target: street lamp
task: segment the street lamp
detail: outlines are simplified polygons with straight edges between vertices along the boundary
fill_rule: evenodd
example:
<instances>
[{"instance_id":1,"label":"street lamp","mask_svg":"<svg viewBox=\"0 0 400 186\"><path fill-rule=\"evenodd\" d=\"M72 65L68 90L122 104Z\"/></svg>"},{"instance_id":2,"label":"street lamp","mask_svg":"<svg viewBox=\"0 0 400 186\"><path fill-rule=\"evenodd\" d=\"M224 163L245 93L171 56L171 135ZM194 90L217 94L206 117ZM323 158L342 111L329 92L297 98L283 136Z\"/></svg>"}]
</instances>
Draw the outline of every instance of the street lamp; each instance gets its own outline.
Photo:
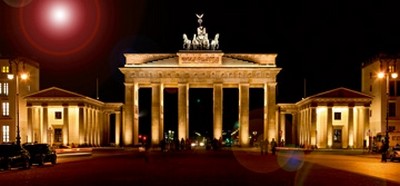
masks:
<instances>
[{"instance_id":1,"label":"street lamp","mask_svg":"<svg viewBox=\"0 0 400 186\"><path fill-rule=\"evenodd\" d=\"M15 119L17 131L16 141L17 145L21 145L20 127L19 118L19 79L25 80L28 78L28 74L24 72L24 62L19 59L14 59L9 61L10 65L9 72L8 76L7 74L8 79L12 80L15 76L15 107L16 117ZM19 64L22 62L23 64L23 70L21 73L19 70ZM16 68L15 75L12 69L13 62L14 63Z\"/></svg>"},{"instance_id":2,"label":"street lamp","mask_svg":"<svg viewBox=\"0 0 400 186\"><path fill-rule=\"evenodd\" d=\"M386 129L385 142L383 147L383 151L386 153L389 147L389 106L390 90L390 86L389 81L390 83L390 78L395 79L398 77L398 73L396 71L396 63L397 61L395 59L394 63L389 63L391 62L386 63L386 70L382 71L382 61L380 61L381 72L379 72L378 77L379 78L381 79L386 78ZM382 59L381 57L380 60Z\"/></svg>"}]
</instances>

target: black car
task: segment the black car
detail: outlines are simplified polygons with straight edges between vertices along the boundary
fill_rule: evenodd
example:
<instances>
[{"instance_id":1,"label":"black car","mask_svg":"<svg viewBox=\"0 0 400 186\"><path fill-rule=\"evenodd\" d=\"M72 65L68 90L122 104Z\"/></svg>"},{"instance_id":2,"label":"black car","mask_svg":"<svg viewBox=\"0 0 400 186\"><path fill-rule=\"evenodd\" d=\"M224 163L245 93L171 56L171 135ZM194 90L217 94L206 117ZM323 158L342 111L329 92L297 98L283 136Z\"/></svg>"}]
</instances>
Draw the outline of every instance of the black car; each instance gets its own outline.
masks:
<instances>
[{"instance_id":1,"label":"black car","mask_svg":"<svg viewBox=\"0 0 400 186\"><path fill-rule=\"evenodd\" d=\"M36 144L24 144L23 147L24 148L29 151L30 155L30 163L33 164L38 164L41 166L45 164L47 162L51 162L53 165L57 163L57 158L56 151L53 149L47 144L40 144L34 143Z\"/></svg>"},{"instance_id":2,"label":"black car","mask_svg":"<svg viewBox=\"0 0 400 186\"><path fill-rule=\"evenodd\" d=\"M20 167L27 169L31 167L30 160L30 156L29 152L19 145L13 144L0 144L0 169L6 170L10 170L11 168Z\"/></svg>"},{"instance_id":3,"label":"black car","mask_svg":"<svg viewBox=\"0 0 400 186\"><path fill-rule=\"evenodd\" d=\"M391 160L389 161L399 160L400 162L400 147L399 145L394 147L389 148L388 153L388 155L387 153L389 159Z\"/></svg>"}]
</instances>

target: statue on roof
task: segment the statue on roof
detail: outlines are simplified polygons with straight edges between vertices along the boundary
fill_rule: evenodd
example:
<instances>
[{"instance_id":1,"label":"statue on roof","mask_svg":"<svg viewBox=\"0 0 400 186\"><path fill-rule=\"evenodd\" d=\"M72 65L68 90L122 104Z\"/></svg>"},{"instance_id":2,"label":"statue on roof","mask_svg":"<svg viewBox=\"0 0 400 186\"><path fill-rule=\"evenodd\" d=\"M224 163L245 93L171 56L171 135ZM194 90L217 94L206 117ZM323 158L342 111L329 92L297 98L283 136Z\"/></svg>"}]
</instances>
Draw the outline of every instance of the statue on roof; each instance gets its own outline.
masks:
<instances>
[{"instance_id":1,"label":"statue on roof","mask_svg":"<svg viewBox=\"0 0 400 186\"><path fill-rule=\"evenodd\" d=\"M208 37L208 33L206 32L206 28L203 26L202 25L203 20L202 19L204 15L205 14L196 14L196 15L198 19L199 26L197 29L197 33L195 34L194 35L190 45L187 42L191 40L187 38L186 34L184 34L184 41L183 48L189 50L189 49L198 50L209 50L211 45L211 49L213 50L218 49L219 46L218 41L219 34L216 34L215 38L213 39L214 43L214 45L210 44L210 41ZM186 39L185 37L186 35Z\"/></svg>"}]
</instances>

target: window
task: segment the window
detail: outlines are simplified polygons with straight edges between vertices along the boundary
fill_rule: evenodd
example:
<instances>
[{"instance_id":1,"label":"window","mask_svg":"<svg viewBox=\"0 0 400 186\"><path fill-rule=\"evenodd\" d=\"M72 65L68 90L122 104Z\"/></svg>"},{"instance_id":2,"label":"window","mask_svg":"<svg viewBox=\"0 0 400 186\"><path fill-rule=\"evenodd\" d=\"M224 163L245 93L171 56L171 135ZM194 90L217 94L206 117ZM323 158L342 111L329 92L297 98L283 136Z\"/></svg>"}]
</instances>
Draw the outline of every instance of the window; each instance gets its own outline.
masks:
<instances>
[{"instance_id":1,"label":"window","mask_svg":"<svg viewBox=\"0 0 400 186\"><path fill-rule=\"evenodd\" d=\"M9 116L10 112L9 114L9 102L3 102L2 105L2 116Z\"/></svg>"},{"instance_id":2,"label":"window","mask_svg":"<svg viewBox=\"0 0 400 186\"><path fill-rule=\"evenodd\" d=\"M2 141L5 142L9 142L10 140L10 135L9 126L7 125L3 125L2 128Z\"/></svg>"},{"instance_id":3,"label":"window","mask_svg":"<svg viewBox=\"0 0 400 186\"><path fill-rule=\"evenodd\" d=\"M389 117L395 117L396 115L396 103L392 102L390 102L389 105Z\"/></svg>"},{"instance_id":4,"label":"window","mask_svg":"<svg viewBox=\"0 0 400 186\"><path fill-rule=\"evenodd\" d=\"M395 88L395 81L390 81L389 84L389 95L391 96L395 96L396 95Z\"/></svg>"},{"instance_id":5,"label":"window","mask_svg":"<svg viewBox=\"0 0 400 186\"><path fill-rule=\"evenodd\" d=\"M6 83L6 82L2 84L2 92L1 93L5 95L8 95L9 93L9 83Z\"/></svg>"},{"instance_id":6,"label":"window","mask_svg":"<svg viewBox=\"0 0 400 186\"><path fill-rule=\"evenodd\" d=\"M2 73L9 73L9 66L2 66Z\"/></svg>"},{"instance_id":7,"label":"window","mask_svg":"<svg viewBox=\"0 0 400 186\"><path fill-rule=\"evenodd\" d=\"M55 119L62 119L62 113L58 111L56 111L55 114Z\"/></svg>"},{"instance_id":8,"label":"window","mask_svg":"<svg viewBox=\"0 0 400 186\"><path fill-rule=\"evenodd\" d=\"M62 141L62 129L57 128L55 129L54 130L54 139L56 143L61 143Z\"/></svg>"},{"instance_id":9,"label":"window","mask_svg":"<svg viewBox=\"0 0 400 186\"><path fill-rule=\"evenodd\" d=\"M388 126L388 131L390 132L395 131L395 126Z\"/></svg>"},{"instance_id":10,"label":"window","mask_svg":"<svg viewBox=\"0 0 400 186\"><path fill-rule=\"evenodd\" d=\"M334 115L334 120L341 120L341 112L335 112Z\"/></svg>"},{"instance_id":11,"label":"window","mask_svg":"<svg viewBox=\"0 0 400 186\"><path fill-rule=\"evenodd\" d=\"M342 130L340 129L334 129L334 133L333 137L334 139L332 140L336 143L340 143L342 138L342 133L341 135Z\"/></svg>"}]
</instances>

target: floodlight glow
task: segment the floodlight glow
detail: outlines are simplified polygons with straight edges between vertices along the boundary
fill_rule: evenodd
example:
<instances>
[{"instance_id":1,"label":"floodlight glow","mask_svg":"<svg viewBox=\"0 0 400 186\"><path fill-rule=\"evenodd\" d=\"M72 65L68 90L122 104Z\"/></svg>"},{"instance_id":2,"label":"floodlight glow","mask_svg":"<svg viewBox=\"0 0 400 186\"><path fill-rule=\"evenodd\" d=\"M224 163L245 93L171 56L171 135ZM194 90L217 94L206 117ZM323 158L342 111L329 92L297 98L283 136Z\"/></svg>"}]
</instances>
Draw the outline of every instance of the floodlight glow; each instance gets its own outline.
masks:
<instances>
[{"instance_id":1,"label":"floodlight glow","mask_svg":"<svg viewBox=\"0 0 400 186\"><path fill-rule=\"evenodd\" d=\"M24 80L28 79L28 74L27 73L23 73L20 75L22 80Z\"/></svg>"},{"instance_id":2,"label":"floodlight glow","mask_svg":"<svg viewBox=\"0 0 400 186\"><path fill-rule=\"evenodd\" d=\"M70 19L70 11L64 6L56 6L51 9L50 14L52 22L57 25L63 25L68 23Z\"/></svg>"},{"instance_id":3,"label":"floodlight glow","mask_svg":"<svg viewBox=\"0 0 400 186\"><path fill-rule=\"evenodd\" d=\"M391 73L391 77L394 79L398 77L398 73Z\"/></svg>"},{"instance_id":4,"label":"floodlight glow","mask_svg":"<svg viewBox=\"0 0 400 186\"><path fill-rule=\"evenodd\" d=\"M379 72L378 74L378 78L384 78L385 74L384 72Z\"/></svg>"}]
</instances>

